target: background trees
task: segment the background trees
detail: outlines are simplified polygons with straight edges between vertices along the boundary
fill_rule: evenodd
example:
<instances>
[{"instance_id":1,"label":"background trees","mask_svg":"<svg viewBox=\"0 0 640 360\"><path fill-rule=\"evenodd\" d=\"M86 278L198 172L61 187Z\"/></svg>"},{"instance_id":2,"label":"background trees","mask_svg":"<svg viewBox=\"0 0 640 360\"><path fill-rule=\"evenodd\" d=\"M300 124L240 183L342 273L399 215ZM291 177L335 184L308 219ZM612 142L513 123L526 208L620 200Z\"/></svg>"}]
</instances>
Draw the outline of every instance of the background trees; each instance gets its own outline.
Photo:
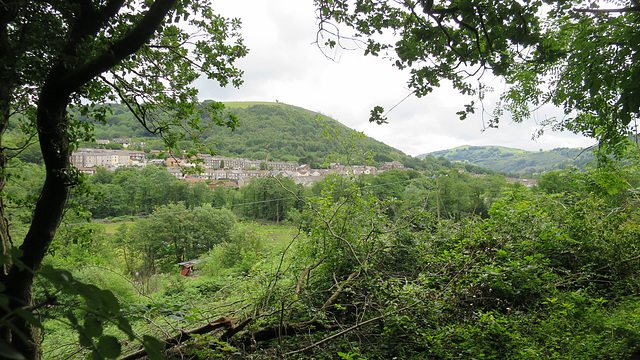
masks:
<instances>
[{"instance_id":1,"label":"background trees","mask_svg":"<svg viewBox=\"0 0 640 360\"><path fill-rule=\"evenodd\" d=\"M295 196L301 196L303 192L303 185L296 185L291 178L280 177L278 178L265 178L253 179L248 185L241 188L237 201L243 215L250 218L279 222L285 220L290 212L295 209L300 210L302 204L298 202Z\"/></svg>"}]
</instances>

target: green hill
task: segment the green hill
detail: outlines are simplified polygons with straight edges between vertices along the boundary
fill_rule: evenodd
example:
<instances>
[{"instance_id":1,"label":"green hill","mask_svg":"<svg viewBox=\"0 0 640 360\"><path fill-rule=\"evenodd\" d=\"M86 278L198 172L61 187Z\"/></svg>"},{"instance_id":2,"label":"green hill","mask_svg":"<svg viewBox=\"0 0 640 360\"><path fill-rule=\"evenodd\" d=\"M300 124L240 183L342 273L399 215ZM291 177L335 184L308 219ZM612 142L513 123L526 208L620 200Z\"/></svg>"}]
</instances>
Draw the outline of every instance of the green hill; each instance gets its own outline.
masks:
<instances>
[{"instance_id":1,"label":"green hill","mask_svg":"<svg viewBox=\"0 0 640 360\"><path fill-rule=\"evenodd\" d=\"M426 154L419 155L416 157L423 159L429 156L439 157L443 157L453 162L462 162L503 172L522 174L532 174L557 169L563 169L570 165L581 167L594 159L592 151L588 149L578 148L558 148L546 151L529 151L511 148L496 146L462 146L451 149L433 152Z\"/></svg>"},{"instance_id":2,"label":"green hill","mask_svg":"<svg viewBox=\"0 0 640 360\"><path fill-rule=\"evenodd\" d=\"M227 111L237 115L240 125L234 131L225 127L213 127L200 135L218 155L247 158L257 160L261 159L321 164L327 160L346 163L348 157L353 164L377 163L397 160L410 167L420 169L437 169L441 164L431 160L425 161L407 156L401 151L376 140L365 136L354 136L355 131L326 116L298 107L281 103L259 102L231 102L225 104ZM123 105L112 104L112 115L108 116L106 123L95 123L95 139L131 138L136 144L144 143L143 149L162 149L161 141L141 127Z\"/></svg>"}]
</instances>

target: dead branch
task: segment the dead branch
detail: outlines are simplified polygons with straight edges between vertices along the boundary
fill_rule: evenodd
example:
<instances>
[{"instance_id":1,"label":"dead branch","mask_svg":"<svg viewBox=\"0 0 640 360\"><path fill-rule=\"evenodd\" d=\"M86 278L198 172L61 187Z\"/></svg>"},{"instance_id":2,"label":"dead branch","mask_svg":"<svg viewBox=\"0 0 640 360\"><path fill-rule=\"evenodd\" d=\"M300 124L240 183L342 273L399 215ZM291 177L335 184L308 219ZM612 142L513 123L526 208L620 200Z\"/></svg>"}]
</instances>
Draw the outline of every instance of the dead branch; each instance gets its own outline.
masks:
<instances>
[{"instance_id":1,"label":"dead branch","mask_svg":"<svg viewBox=\"0 0 640 360\"><path fill-rule=\"evenodd\" d=\"M236 334L241 331L252 321L253 321L253 318L247 318L247 319L243 321L243 322L236 326L232 327L225 332L219 339L222 342L226 342L232 337Z\"/></svg>"},{"instance_id":2,"label":"dead branch","mask_svg":"<svg viewBox=\"0 0 640 360\"><path fill-rule=\"evenodd\" d=\"M324 310L331 306L337 298L343 291L344 287L348 284L356 277L360 274L360 270L349 275L347 279L339 285L335 292L331 295L331 296L324 304L320 310Z\"/></svg>"},{"instance_id":3,"label":"dead branch","mask_svg":"<svg viewBox=\"0 0 640 360\"><path fill-rule=\"evenodd\" d=\"M325 338L315 343L301 349L296 350L285 354L287 356L295 354L304 352L312 348L322 344L367 324L383 319L388 316L399 313L403 311L411 308L423 302L428 298L423 298L412 303L404 307L368 320L354 325L346 329L335 334Z\"/></svg>"},{"instance_id":4,"label":"dead branch","mask_svg":"<svg viewBox=\"0 0 640 360\"><path fill-rule=\"evenodd\" d=\"M336 325L330 326L322 323L316 320L313 320L301 323L272 326L261 328L249 333L245 333L239 341L248 346L258 342L271 340L283 336L290 336L304 334L321 331L332 331L340 328Z\"/></svg>"},{"instance_id":5,"label":"dead branch","mask_svg":"<svg viewBox=\"0 0 640 360\"><path fill-rule=\"evenodd\" d=\"M248 319L242 322L238 327L243 327L234 332L230 331L235 328L234 323L235 318L222 317L214 321L198 328L187 331L180 331L180 333L163 341L165 350L172 348L192 338L191 335L200 334L205 334L221 328L226 328L230 329L222 336L224 337L229 334L226 338L228 338L244 328L252 319ZM142 358L148 354L144 348L140 350L120 358L119 360L133 360Z\"/></svg>"}]
</instances>

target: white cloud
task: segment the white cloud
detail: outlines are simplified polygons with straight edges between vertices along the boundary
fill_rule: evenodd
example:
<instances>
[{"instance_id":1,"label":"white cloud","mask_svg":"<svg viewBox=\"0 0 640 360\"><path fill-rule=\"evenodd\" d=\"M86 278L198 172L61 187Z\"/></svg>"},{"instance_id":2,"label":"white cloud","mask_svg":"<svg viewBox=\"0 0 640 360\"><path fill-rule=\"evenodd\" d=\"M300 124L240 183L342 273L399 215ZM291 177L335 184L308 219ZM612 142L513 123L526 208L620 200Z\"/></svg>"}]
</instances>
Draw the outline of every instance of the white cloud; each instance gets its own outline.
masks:
<instances>
[{"instance_id":1,"label":"white cloud","mask_svg":"<svg viewBox=\"0 0 640 360\"><path fill-rule=\"evenodd\" d=\"M499 129L489 129L483 132L483 121L479 114L460 122L456 114L468 100L449 88L444 87L423 98L409 97L388 114L389 124L377 125L368 123L369 111L377 104L389 109L406 97L409 92L406 87L407 75L392 67L387 59L363 56L361 51L342 51L336 54L336 61L328 60L314 43L317 31L314 6L311 0L218 0L213 4L222 15L242 18L243 36L251 52L236 64L245 72L244 83L240 89L222 88L212 82L200 81L201 99L213 99L219 101L278 101L320 112L410 155L415 155L465 145L498 145L529 150L548 149L559 147L585 147L593 144L593 140L566 133L547 133L535 141L530 138L537 128L534 120L521 124L511 123L508 119L501 122ZM540 112L539 117L551 116Z\"/></svg>"}]
</instances>

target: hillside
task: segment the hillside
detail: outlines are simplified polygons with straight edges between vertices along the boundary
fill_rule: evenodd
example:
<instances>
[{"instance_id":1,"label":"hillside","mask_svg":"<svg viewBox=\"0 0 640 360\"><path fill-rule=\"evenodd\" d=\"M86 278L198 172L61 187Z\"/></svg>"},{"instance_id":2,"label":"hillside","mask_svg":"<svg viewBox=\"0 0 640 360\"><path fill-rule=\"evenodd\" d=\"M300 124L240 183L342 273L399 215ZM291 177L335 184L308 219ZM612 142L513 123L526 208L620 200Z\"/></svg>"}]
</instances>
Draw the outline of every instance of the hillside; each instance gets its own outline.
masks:
<instances>
[{"instance_id":1,"label":"hillside","mask_svg":"<svg viewBox=\"0 0 640 360\"><path fill-rule=\"evenodd\" d=\"M387 156L395 160L407 156L400 151L369 137L355 137L353 142L349 141L355 131L328 117L297 107L280 103L236 103L226 103L227 110L238 116L241 125L234 131L226 128L217 127L205 134L211 142L219 143L214 149L221 154L258 159L274 159L286 161L297 161L302 158L310 158L316 161L323 162L331 156L344 162L347 155L360 163L366 160L365 152L370 152L372 156L381 155ZM355 150L351 147L355 144Z\"/></svg>"},{"instance_id":2,"label":"hillside","mask_svg":"<svg viewBox=\"0 0 640 360\"><path fill-rule=\"evenodd\" d=\"M589 149L575 148L558 148L546 151L529 151L511 148L496 146L462 146L451 149L433 152L416 156L422 159L428 158L428 156L443 157L453 162L462 162L503 172L526 174L540 173L546 171L557 169L564 169L567 165L572 165L580 167L594 159L593 153Z\"/></svg>"},{"instance_id":3,"label":"hillside","mask_svg":"<svg viewBox=\"0 0 640 360\"><path fill-rule=\"evenodd\" d=\"M397 160L410 167L420 169L440 168L435 159L427 162L408 156L399 150L366 136L353 136L355 131L330 118L302 108L281 103L257 102L232 102L225 104L227 110L237 116L240 124L233 132L230 128L214 126L200 135L221 156L241 157L257 160L271 160L321 164L328 160L346 163L349 158L352 163L361 164ZM122 105L112 103L112 114L107 117L106 123L95 123L95 139L131 138L139 144L144 143L143 149L162 149L161 141L143 129Z\"/></svg>"}]
</instances>

